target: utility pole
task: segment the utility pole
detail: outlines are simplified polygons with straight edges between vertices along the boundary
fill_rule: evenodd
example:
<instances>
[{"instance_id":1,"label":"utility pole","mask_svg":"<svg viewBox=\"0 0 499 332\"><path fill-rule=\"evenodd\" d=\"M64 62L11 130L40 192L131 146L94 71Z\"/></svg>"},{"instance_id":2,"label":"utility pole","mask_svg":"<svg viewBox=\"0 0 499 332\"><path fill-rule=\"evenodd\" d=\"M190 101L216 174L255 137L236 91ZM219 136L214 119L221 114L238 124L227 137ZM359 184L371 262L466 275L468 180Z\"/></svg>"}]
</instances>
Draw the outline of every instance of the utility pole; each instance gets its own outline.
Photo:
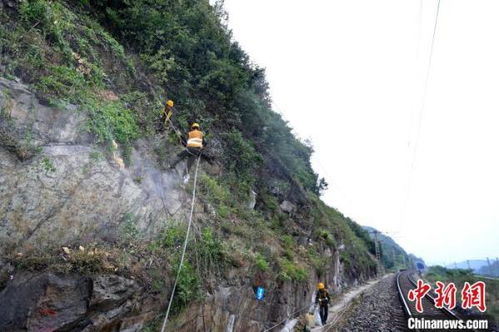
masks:
<instances>
[{"instance_id":1,"label":"utility pole","mask_svg":"<svg viewBox=\"0 0 499 332\"><path fill-rule=\"evenodd\" d=\"M492 270L490 262L489 257L487 257L488 270L488 274L491 275L492 275Z\"/></svg>"},{"instance_id":2,"label":"utility pole","mask_svg":"<svg viewBox=\"0 0 499 332\"><path fill-rule=\"evenodd\" d=\"M470 263L469 259L468 261L467 259L467 265L469 270L471 270Z\"/></svg>"},{"instance_id":3,"label":"utility pole","mask_svg":"<svg viewBox=\"0 0 499 332\"><path fill-rule=\"evenodd\" d=\"M375 230L374 232L375 240L375 247L377 263L377 273L379 276L382 272L381 256L380 243L378 237L379 231Z\"/></svg>"},{"instance_id":4,"label":"utility pole","mask_svg":"<svg viewBox=\"0 0 499 332\"><path fill-rule=\"evenodd\" d=\"M375 252L376 259L377 263L377 275L380 275L381 273L381 259L380 246L378 238L378 235L380 232L376 230L373 230L368 232L374 234Z\"/></svg>"},{"instance_id":5,"label":"utility pole","mask_svg":"<svg viewBox=\"0 0 499 332\"><path fill-rule=\"evenodd\" d=\"M382 256L381 249L381 244L379 239L378 238L378 234L379 234L383 233L377 230L368 231L368 232L374 234L375 252L375 254L377 262L377 275L380 275L383 271L383 267L381 261L381 254Z\"/></svg>"}]
</instances>

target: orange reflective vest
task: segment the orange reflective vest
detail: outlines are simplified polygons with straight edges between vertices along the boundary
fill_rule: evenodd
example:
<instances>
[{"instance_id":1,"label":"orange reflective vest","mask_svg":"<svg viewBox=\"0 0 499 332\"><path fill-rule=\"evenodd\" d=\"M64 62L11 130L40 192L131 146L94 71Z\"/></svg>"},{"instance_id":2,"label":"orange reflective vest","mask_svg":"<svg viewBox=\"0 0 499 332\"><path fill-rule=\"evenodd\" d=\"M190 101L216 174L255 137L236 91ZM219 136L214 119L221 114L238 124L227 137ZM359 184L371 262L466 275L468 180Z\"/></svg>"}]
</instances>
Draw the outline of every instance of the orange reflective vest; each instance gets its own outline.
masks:
<instances>
[{"instance_id":1,"label":"orange reflective vest","mask_svg":"<svg viewBox=\"0 0 499 332\"><path fill-rule=\"evenodd\" d=\"M188 133L187 147L203 148L203 139L204 135L201 131L197 130L193 130Z\"/></svg>"}]
</instances>

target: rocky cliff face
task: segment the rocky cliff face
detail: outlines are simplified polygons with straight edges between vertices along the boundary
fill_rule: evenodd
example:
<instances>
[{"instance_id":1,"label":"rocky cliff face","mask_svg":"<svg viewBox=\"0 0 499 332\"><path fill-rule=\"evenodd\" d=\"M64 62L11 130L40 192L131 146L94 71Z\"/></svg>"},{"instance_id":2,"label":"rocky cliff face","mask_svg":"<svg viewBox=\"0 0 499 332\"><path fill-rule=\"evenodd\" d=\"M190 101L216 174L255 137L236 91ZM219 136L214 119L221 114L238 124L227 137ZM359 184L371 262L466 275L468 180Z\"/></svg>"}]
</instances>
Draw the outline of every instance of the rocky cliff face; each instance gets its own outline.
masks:
<instances>
[{"instance_id":1,"label":"rocky cliff face","mask_svg":"<svg viewBox=\"0 0 499 332\"><path fill-rule=\"evenodd\" d=\"M327 283L333 294L375 274L370 238L338 211L320 202L319 193L325 186L309 164L313 148L295 138L284 120L272 110L264 71L254 66L223 24L223 10L204 1L96 1L0 0L0 331L156 331L161 323L177 270L191 201L192 181L184 184L178 172L167 167L176 153L182 149L174 132L157 128L166 93L177 102L173 120L181 130L191 121L201 121L208 135L208 151L216 161L214 166L202 163L190 242L175 294L169 330L188 331L260 331L308 310L318 280ZM267 291L264 301L255 300L254 286L263 285Z\"/></svg>"},{"instance_id":2,"label":"rocky cliff face","mask_svg":"<svg viewBox=\"0 0 499 332\"><path fill-rule=\"evenodd\" d=\"M1 120L0 131L3 146L0 150L0 243L2 248L25 246L33 243L40 247L49 247L56 238L60 244L78 241L88 242L97 239L111 241L116 238L122 221L128 213L136 217L138 230L147 238L156 233L166 218L184 212L182 205L186 199L184 191L180 189L178 176L160 170L151 157L152 150L147 142L138 142L131 155L131 167L122 169L119 156L108 160L98 146L92 145L92 139L85 131L84 117L71 104L62 109L42 105L27 87L14 81L0 79L0 107L4 115Z\"/></svg>"},{"instance_id":3,"label":"rocky cliff face","mask_svg":"<svg viewBox=\"0 0 499 332\"><path fill-rule=\"evenodd\" d=\"M250 280L238 279L228 279L228 283L216 288L213 293L209 294L205 302L193 305L176 320L172 326L173 330L190 331L201 331L213 329L213 331L248 331L257 332L273 326L278 330L282 329L286 320L301 315L309 310L314 300L316 285L319 280L318 275L312 274L310 279L305 282L274 282L270 277L265 284L267 295L264 301L256 301ZM325 268L329 273L321 279L329 285L332 293L337 295L345 286L355 284L359 280L349 280L344 277L342 264L340 264L339 253L332 254L326 251L325 255L329 255L328 264ZM233 271L228 274L237 275L241 271Z\"/></svg>"},{"instance_id":4,"label":"rocky cliff face","mask_svg":"<svg viewBox=\"0 0 499 332\"><path fill-rule=\"evenodd\" d=\"M3 305L0 309L0 327L6 331L26 330L31 331L111 331L115 330L124 331L137 331L142 328L144 320L153 317L151 309L156 307L155 303L141 295L140 288L136 282L119 276L111 275L104 275L89 277L78 275L58 275L50 273L35 274L27 273L16 274L12 282L0 293L0 301Z\"/></svg>"},{"instance_id":5,"label":"rocky cliff face","mask_svg":"<svg viewBox=\"0 0 499 332\"><path fill-rule=\"evenodd\" d=\"M3 330L14 331L139 331L144 328L144 324L157 316L159 310L163 308L164 300L157 296L152 296L143 285L134 280L111 274L84 276L77 274L68 274L13 272L13 278L0 294L0 326ZM271 295L264 301L255 300L252 288L248 282L237 282L237 285L225 285L216 287L212 293L207 293L203 301L191 305L168 327L173 331L258 331L289 318L293 318L309 309L314 293L314 282L304 283L285 283L268 287L267 292ZM331 278L330 285L334 282Z\"/></svg>"},{"instance_id":6,"label":"rocky cliff face","mask_svg":"<svg viewBox=\"0 0 499 332\"><path fill-rule=\"evenodd\" d=\"M177 176L163 172L148 157L151 151L145 142L139 142L130 156L134 166L126 169L121 167L119 156L105 158L105 152L92 144L92 138L85 132L83 116L72 105L62 108L44 106L25 85L12 80L0 79L0 108L2 112L0 124L0 253L4 256L11 253L22 255L31 248L43 251L71 244L114 243L120 238L127 215L134 215L136 231L146 240L158 231L169 217L181 217L186 195L179 185ZM15 330L100 330L106 327L122 330L138 330L147 317L147 307L158 309L163 302L156 300L147 306L146 289L133 280L114 275L85 276L73 274L59 276L51 273L31 273L19 272L11 265L0 259L2 278L11 280L0 296L0 329ZM140 306L138 325L130 319Z\"/></svg>"},{"instance_id":7,"label":"rocky cliff face","mask_svg":"<svg viewBox=\"0 0 499 332\"><path fill-rule=\"evenodd\" d=\"M85 131L85 118L74 106L50 107L40 102L28 87L16 81L0 78L0 250L3 257L0 261L0 279L4 288L0 293L0 330L60 331L140 331L150 319L161 317L169 290L151 290L150 280L136 275L114 263L102 270L79 273L55 271L44 265L33 267L26 264L16 265L11 258L28 256L33 248L40 252L59 252L63 261L74 261L76 256L106 261L106 254L89 251L88 247L112 246L121 241L131 215L134 219L134 232L140 235L140 241L145 243L156 236L171 219L183 221L191 199L177 173L164 170L153 150L154 142L144 140L134 144L130 158L130 166L124 167L118 151L107 151L94 143L93 137ZM271 269L265 282L268 296L261 302L254 299L252 274L247 263L227 268L217 279L210 275L212 286L197 300L190 304L172 323L172 328L181 331L258 331L308 308L319 276L311 270L307 281L278 280ZM322 253L326 260L326 276L321 277L336 291L355 280L345 278L339 251L327 249ZM211 211L209 204L201 201L196 206L196 219L201 219ZM147 270L153 263L149 257L131 259L133 264L137 263ZM60 252L62 246L73 247L73 252ZM368 277L368 272L357 276L361 278ZM81 253L77 250L78 245L84 246ZM168 280L168 273L159 277Z\"/></svg>"}]
</instances>

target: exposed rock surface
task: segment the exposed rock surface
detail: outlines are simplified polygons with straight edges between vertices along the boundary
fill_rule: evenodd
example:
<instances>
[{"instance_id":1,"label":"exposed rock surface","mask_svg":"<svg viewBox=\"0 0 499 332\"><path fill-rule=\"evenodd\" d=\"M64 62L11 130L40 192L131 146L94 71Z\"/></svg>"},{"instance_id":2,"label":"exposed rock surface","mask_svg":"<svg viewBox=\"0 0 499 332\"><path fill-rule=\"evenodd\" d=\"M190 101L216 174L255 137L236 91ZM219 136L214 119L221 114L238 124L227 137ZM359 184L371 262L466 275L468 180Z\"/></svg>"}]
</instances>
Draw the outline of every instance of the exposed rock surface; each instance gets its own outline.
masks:
<instances>
[{"instance_id":1,"label":"exposed rock surface","mask_svg":"<svg viewBox=\"0 0 499 332\"><path fill-rule=\"evenodd\" d=\"M296 206L290 202L286 200L284 200L280 205L280 207L284 212L291 213L295 211L296 210Z\"/></svg>"},{"instance_id":2,"label":"exposed rock surface","mask_svg":"<svg viewBox=\"0 0 499 332\"><path fill-rule=\"evenodd\" d=\"M217 287L212 294L207 294L205 303L192 306L190 310L181 315L171 327L175 331L200 331L209 330L209 326L215 331L226 331L226 327L235 331L241 331L258 332L277 325L275 330L278 331L285 326L286 320L291 320L310 308L313 301L318 280L312 277L308 282L296 282L290 281L277 284L265 284L267 295L263 301L256 301L253 289L243 280L234 280L234 284L227 287ZM339 293L348 283L340 273L340 265L339 256L335 255L326 269L333 272L323 279L331 288L333 296ZM336 270L338 274L334 274Z\"/></svg>"},{"instance_id":3,"label":"exposed rock surface","mask_svg":"<svg viewBox=\"0 0 499 332\"><path fill-rule=\"evenodd\" d=\"M8 7L13 8L17 6L19 2L19 0L4 0L0 1L0 8L2 8L4 6Z\"/></svg>"},{"instance_id":4,"label":"exposed rock surface","mask_svg":"<svg viewBox=\"0 0 499 332\"><path fill-rule=\"evenodd\" d=\"M94 331L113 326L119 327L123 318L127 316L129 320L136 315L132 310L134 305L139 305L145 301L138 296L139 287L134 281L117 276L97 276L90 278L77 275L67 275L61 276L50 273L37 274L26 273L17 275L13 281L0 293L0 331L18 331L22 330L37 331L72 330ZM134 328L127 331L138 331L143 325L137 324ZM144 307L142 311L147 312L148 307Z\"/></svg>"},{"instance_id":5,"label":"exposed rock surface","mask_svg":"<svg viewBox=\"0 0 499 332\"><path fill-rule=\"evenodd\" d=\"M35 149L46 144L73 144L90 143L90 136L83 130L84 118L82 114L76 111L76 106L68 105L62 110L45 106L33 95L26 86L16 81L0 78L0 108L2 117L0 123L0 140L3 147L17 154L20 159L26 159L33 156Z\"/></svg>"},{"instance_id":6,"label":"exposed rock surface","mask_svg":"<svg viewBox=\"0 0 499 332\"><path fill-rule=\"evenodd\" d=\"M74 108L62 110L43 106L24 85L0 78L0 107L4 115L0 118L0 254L2 248L35 243L39 247L47 246L56 238L62 243L100 239L111 241L116 238L125 215L132 215L139 230L146 236L152 235L159 229L166 218L182 211L181 207L186 198L178 186L179 178L174 174L161 171L151 157L151 149L146 142L138 142L132 152L130 169L122 169L111 160L107 160L99 149L91 145L91 138L83 131L85 120ZM15 158L11 152L15 153L19 158Z\"/></svg>"},{"instance_id":7,"label":"exposed rock surface","mask_svg":"<svg viewBox=\"0 0 499 332\"><path fill-rule=\"evenodd\" d=\"M248 206L249 209L254 209L256 204L257 193L252 190L250 192L250 198L247 206Z\"/></svg>"},{"instance_id":8,"label":"exposed rock surface","mask_svg":"<svg viewBox=\"0 0 499 332\"><path fill-rule=\"evenodd\" d=\"M11 265L1 260L4 253L22 252L25 247L43 248L73 244L102 243L112 244L118 239L130 215L138 231L144 239L152 238L171 217L183 221L189 208L190 194L185 191L177 174L162 169L150 141L137 141L132 150L130 165L123 169L100 147L93 144L93 138L84 130L86 119L72 106L61 109L44 105L20 82L0 79L0 280L9 280L4 288L0 284L0 330L16 331L21 330L41 331L62 330L95 331L137 331L166 306L166 294L151 296L148 287L130 279L115 275L90 275L19 272ZM319 277L311 270L307 281L269 282L266 286L267 295L264 301L256 301L247 268L232 268L227 271L224 280L218 280L210 293L204 295L202 301L192 304L172 322L178 331L259 331L279 322L310 303ZM324 270L331 271L320 279L340 290L352 280L346 280L338 251L327 250L323 255L329 260ZM280 207L291 214L297 207L286 200ZM204 207L196 208L197 213L217 213L206 203ZM302 246L308 245L304 236ZM168 295L170 290L161 290Z\"/></svg>"},{"instance_id":9,"label":"exposed rock surface","mask_svg":"<svg viewBox=\"0 0 499 332\"><path fill-rule=\"evenodd\" d=\"M187 202L188 196L179 184L181 179L174 173L167 173L159 167L149 142L138 141L132 150L130 167L122 169L99 146L93 145L93 139L85 130L85 118L71 105L62 109L43 105L26 86L16 81L0 78L0 257L7 253L22 252L24 248L34 247L40 250L73 243L114 243L122 234L124 225L131 217L138 232L146 239L154 236L171 216L181 221L186 210L183 205ZM10 280L0 294L0 331L26 330L35 331L70 330L95 331L104 329L127 331L137 331L153 316L164 303L146 292L148 287L140 287L135 281L114 275L89 276L85 277L76 274L60 275L49 273L18 273L12 265L0 259L0 280Z\"/></svg>"}]
</instances>

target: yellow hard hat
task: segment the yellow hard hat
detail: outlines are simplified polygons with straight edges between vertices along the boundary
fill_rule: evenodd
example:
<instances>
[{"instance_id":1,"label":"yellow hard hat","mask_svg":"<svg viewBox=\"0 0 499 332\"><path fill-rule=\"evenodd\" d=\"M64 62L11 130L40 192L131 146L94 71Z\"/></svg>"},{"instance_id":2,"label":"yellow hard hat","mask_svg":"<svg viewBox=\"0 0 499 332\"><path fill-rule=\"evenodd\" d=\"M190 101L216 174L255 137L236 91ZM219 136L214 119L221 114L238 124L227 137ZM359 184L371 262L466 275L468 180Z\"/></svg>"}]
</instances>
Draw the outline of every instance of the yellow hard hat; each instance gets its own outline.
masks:
<instances>
[{"instance_id":1,"label":"yellow hard hat","mask_svg":"<svg viewBox=\"0 0 499 332\"><path fill-rule=\"evenodd\" d=\"M317 288L320 289L320 290L325 288L325 287L324 283L321 282L317 284Z\"/></svg>"},{"instance_id":2,"label":"yellow hard hat","mask_svg":"<svg viewBox=\"0 0 499 332\"><path fill-rule=\"evenodd\" d=\"M166 103L167 106L172 107L174 106L174 102L172 100L168 100Z\"/></svg>"},{"instance_id":3,"label":"yellow hard hat","mask_svg":"<svg viewBox=\"0 0 499 332\"><path fill-rule=\"evenodd\" d=\"M193 123L191 126L191 129L198 128L199 130L200 126L198 123Z\"/></svg>"}]
</instances>

